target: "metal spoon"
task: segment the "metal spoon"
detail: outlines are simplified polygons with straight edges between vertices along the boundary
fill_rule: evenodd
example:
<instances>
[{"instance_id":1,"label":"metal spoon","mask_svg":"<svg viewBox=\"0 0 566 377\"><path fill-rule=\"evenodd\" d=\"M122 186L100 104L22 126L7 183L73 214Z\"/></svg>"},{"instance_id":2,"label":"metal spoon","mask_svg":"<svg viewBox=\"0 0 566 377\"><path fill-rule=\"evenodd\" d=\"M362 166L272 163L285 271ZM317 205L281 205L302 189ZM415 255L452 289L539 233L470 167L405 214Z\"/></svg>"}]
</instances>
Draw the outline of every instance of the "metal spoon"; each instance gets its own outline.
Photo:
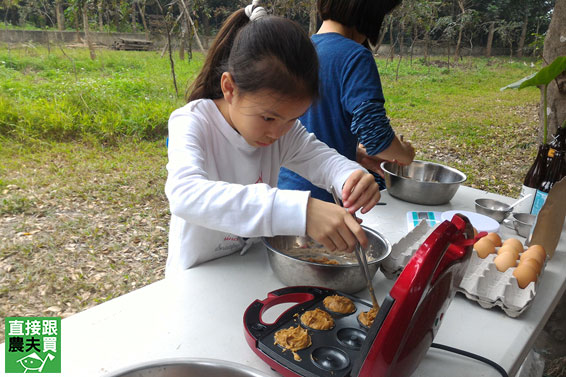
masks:
<instances>
[{"instance_id":1,"label":"metal spoon","mask_svg":"<svg viewBox=\"0 0 566 377\"><path fill-rule=\"evenodd\" d=\"M366 280L367 287L371 297L372 301L373 307L379 310L379 305L376 299L368 266L366 256L361 247L360 243L358 242L355 248L355 253L358 260L358 263L361 267ZM343 206L333 186L331 184L330 189L331 193L336 204L342 207ZM352 214L353 218L357 220L356 214Z\"/></svg>"},{"instance_id":2,"label":"metal spoon","mask_svg":"<svg viewBox=\"0 0 566 377\"><path fill-rule=\"evenodd\" d=\"M522 198L521 198L515 202L513 204L509 205L510 209L511 209L517 205L518 204L530 197L533 195L531 194L529 194L527 195Z\"/></svg>"}]
</instances>

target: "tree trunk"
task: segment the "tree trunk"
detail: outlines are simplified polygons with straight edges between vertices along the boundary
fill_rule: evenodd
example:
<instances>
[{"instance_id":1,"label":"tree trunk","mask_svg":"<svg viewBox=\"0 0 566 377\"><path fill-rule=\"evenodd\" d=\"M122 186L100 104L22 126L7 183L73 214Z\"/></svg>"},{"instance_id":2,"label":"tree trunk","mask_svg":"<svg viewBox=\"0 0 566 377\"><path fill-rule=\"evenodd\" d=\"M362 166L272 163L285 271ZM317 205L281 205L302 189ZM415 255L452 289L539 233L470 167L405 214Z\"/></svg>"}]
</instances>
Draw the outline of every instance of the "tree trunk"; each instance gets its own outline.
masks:
<instances>
[{"instance_id":1,"label":"tree trunk","mask_svg":"<svg viewBox=\"0 0 566 377\"><path fill-rule=\"evenodd\" d=\"M543 58L545 65L552 63L557 56L566 56L566 22L563 21L566 19L566 0L556 0L551 22L544 41ZM549 84L547 90L547 110L541 105L541 121L540 134L541 136L544 123L544 110L548 115L548 135L555 133L558 127L560 127L566 119L566 74L564 72ZM541 104L544 104L543 97L544 93L541 93Z\"/></svg>"},{"instance_id":2,"label":"tree trunk","mask_svg":"<svg viewBox=\"0 0 566 377\"><path fill-rule=\"evenodd\" d=\"M405 27L405 23L403 19L401 21L399 36L400 34L399 45L399 53L402 58L404 51L404 47L405 41L404 43Z\"/></svg>"},{"instance_id":3,"label":"tree trunk","mask_svg":"<svg viewBox=\"0 0 566 377\"><path fill-rule=\"evenodd\" d=\"M384 38L386 33L387 33L388 28L388 24L389 24L388 20L384 20L384 22L382 24L381 30L379 36L378 42L377 42L376 46L374 46L372 50L373 50L374 54L377 54L379 51L379 49L383 43ZM389 17L391 17L391 15L386 16Z\"/></svg>"},{"instance_id":4,"label":"tree trunk","mask_svg":"<svg viewBox=\"0 0 566 377\"><path fill-rule=\"evenodd\" d=\"M138 2L138 8L140 12L140 16L142 20L143 25L146 38L146 40L149 40L149 31L145 15L146 2L144 1L143 0L143 5Z\"/></svg>"},{"instance_id":5,"label":"tree trunk","mask_svg":"<svg viewBox=\"0 0 566 377\"><path fill-rule=\"evenodd\" d=\"M455 48L454 59L456 61L457 61L460 55L460 48L462 39L463 29L463 25L460 25L458 36Z\"/></svg>"},{"instance_id":6,"label":"tree trunk","mask_svg":"<svg viewBox=\"0 0 566 377\"><path fill-rule=\"evenodd\" d=\"M410 61L411 67L412 65L414 46L418 38L418 30L416 25L414 25L413 28L413 37L411 42L410 51Z\"/></svg>"},{"instance_id":7,"label":"tree trunk","mask_svg":"<svg viewBox=\"0 0 566 377\"><path fill-rule=\"evenodd\" d=\"M75 28L76 32L76 42L79 43L81 42L80 29L80 23L81 11L80 7L76 9L76 13L74 19Z\"/></svg>"},{"instance_id":8,"label":"tree trunk","mask_svg":"<svg viewBox=\"0 0 566 377\"><path fill-rule=\"evenodd\" d=\"M520 37L519 44L517 51L517 55L520 59L523 55L523 51L526 37L528 22L528 13L525 13L523 20L522 28Z\"/></svg>"},{"instance_id":9,"label":"tree trunk","mask_svg":"<svg viewBox=\"0 0 566 377\"><path fill-rule=\"evenodd\" d=\"M462 0L458 0L458 7L459 5L461 11L460 20L460 24L457 41L455 51L454 58L455 62L457 62L459 57L460 57L460 49L462 40L464 25L464 20L465 10L464 1Z\"/></svg>"},{"instance_id":10,"label":"tree trunk","mask_svg":"<svg viewBox=\"0 0 566 377\"><path fill-rule=\"evenodd\" d=\"M182 5L183 8L185 13L186 19L188 22L187 26L190 31L191 27L192 27L194 35L194 36L200 49L203 54L205 54L205 51L203 46L198 35L197 30L191 17L190 18L190 13L188 9L184 0L179 0Z\"/></svg>"},{"instance_id":11,"label":"tree trunk","mask_svg":"<svg viewBox=\"0 0 566 377\"><path fill-rule=\"evenodd\" d=\"M495 22L491 20L489 27L488 38L486 46L486 50L485 55L487 57L491 57L492 48L493 40L495 32Z\"/></svg>"},{"instance_id":12,"label":"tree trunk","mask_svg":"<svg viewBox=\"0 0 566 377\"><path fill-rule=\"evenodd\" d=\"M394 28L393 17L391 17L390 21L389 32L390 42L389 40L390 48L388 60L393 61L395 50L396 38L394 41Z\"/></svg>"},{"instance_id":13,"label":"tree trunk","mask_svg":"<svg viewBox=\"0 0 566 377\"><path fill-rule=\"evenodd\" d=\"M460 57L460 47L462 44L462 36L464 33L464 16L466 13L466 7L464 3L465 0L458 0L458 5L460 8L460 30L458 30L458 39L456 42L456 49L454 52L454 61L457 62L459 57Z\"/></svg>"},{"instance_id":14,"label":"tree trunk","mask_svg":"<svg viewBox=\"0 0 566 377\"><path fill-rule=\"evenodd\" d=\"M56 16L57 24L59 32L64 30L64 15L62 7L62 3L61 0L56 0L55 4Z\"/></svg>"},{"instance_id":15,"label":"tree trunk","mask_svg":"<svg viewBox=\"0 0 566 377\"><path fill-rule=\"evenodd\" d=\"M116 5L113 12L113 16L112 20L116 31L120 30L121 15L122 13L118 3Z\"/></svg>"},{"instance_id":16,"label":"tree trunk","mask_svg":"<svg viewBox=\"0 0 566 377\"><path fill-rule=\"evenodd\" d=\"M4 14L4 23L6 30L8 27L7 21L8 15L8 11L11 7L12 6L11 1L8 1L7 5L6 6L6 10Z\"/></svg>"},{"instance_id":17,"label":"tree trunk","mask_svg":"<svg viewBox=\"0 0 566 377\"><path fill-rule=\"evenodd\" d=\"M132 30L135 34L137 31L136 12L135 2L136 1L132 2L131 11L131 18Z\"/></svg>"},{"instance_id":18,"label":"tree trunk","mask_svg":"<svg viewBox=\"0 0 566 377\"><path fill-rule=\"evenodd\" d=\"M103 14L104 10L103 7L102 0L98 0L97 4L98 22L98 28L101 33L103 30L104 25L103 24Z\"/></svg>"},{"instance_id":19,"label":"tree trunk","mask_svg":"<svg viewBox=\"0 0 566 377\"><path fill-rule=\"evenodd\" d=\"M88 11L86 3L82 3L82 13L84 32L86 41L89 49L90 55L91 60L95 60L96 56L93 44L91 38L89 30L88 14Z\"/></svg>"},{"instance_id":20,"label":"tree trunk","mask_svg":"<svg viewBox=\"0 0 566 377\"><path fill-rule=\"evenodd\" d=\"M179 60L182 61L184 60L185 56L186 35L186 27L182 25L181 27L181 31L179 45Z\"/></svg>"},{"instance_id":21,"label":"tree trunk","mask_svg":"<svg viewBox=\"0 0 566 377\"><path fill-rule=\"evenodd\" d=\"M428 64L428 59L430 43L430 32L429 30L425 30L424 39L424 57L423 57L425 64Z\"/></svg>"},{"instance_id":22,"label":"tree trunk","mask_svg":"<svg viewBox=\"0 0 566 377\"><path fill-rule=\"evenodd\" d=\"M317 31L317 7L316 5L317 1L315 0L310 0L309 19L309 36L315 34Z\"/></svg>"}]
</instances>

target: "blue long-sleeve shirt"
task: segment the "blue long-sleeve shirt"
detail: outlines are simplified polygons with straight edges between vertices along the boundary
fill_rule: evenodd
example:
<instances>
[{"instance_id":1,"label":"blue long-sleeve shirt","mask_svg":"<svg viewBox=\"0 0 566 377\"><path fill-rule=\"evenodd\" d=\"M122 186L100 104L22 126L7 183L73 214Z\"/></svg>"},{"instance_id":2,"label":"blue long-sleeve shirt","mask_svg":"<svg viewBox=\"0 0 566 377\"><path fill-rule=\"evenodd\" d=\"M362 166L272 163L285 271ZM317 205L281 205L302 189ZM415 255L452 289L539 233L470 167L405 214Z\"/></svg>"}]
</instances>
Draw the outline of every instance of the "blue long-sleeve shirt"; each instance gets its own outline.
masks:
<instances>
[{"instance_id":1,"label":"blue long-sleeve shirt","mask_svg":"<svg viewBox=\"0 0 566 377\"><path fill-rule=\"evenodd\" d=\"M378 154L390 146L395 136L384 108L384 100L379 74L372 53L360 44L337 33L324 33L311 36L319 57L320 71L320 98L301 119L308 131L314 133L318 138L351 160L356 160L356 151L358 143L363 143L369 156ZM281 169L278 186L287 189L310 190L313 197L332 202L332 196L326 191L315 186L300 176L286 169Z\"/></svg>"}]
</instances>

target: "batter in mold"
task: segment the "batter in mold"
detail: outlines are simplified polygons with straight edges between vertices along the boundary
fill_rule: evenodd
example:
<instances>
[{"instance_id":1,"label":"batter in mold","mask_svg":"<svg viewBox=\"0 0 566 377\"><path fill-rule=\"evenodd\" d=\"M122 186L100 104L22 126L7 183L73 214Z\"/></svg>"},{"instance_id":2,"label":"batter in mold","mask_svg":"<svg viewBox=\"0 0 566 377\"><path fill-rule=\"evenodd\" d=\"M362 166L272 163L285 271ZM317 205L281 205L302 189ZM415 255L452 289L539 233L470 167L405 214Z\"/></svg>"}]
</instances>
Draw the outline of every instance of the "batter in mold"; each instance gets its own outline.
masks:
<instances>
[{"instance_id":1,"label":"batter in mold","mask_svg":"<svg viewBox=\"0 0 566 377\"><path fill-rule=\"evenodd\" d=\"M285 350L290 350L293 354L295 360L301 361L300 356L296 352L296 351L307 348L312 344L310 336L307 330L303 328L299 325L295 327L291 327L286 329L278 330L274 335L275 342L273 343L280 346Z\"/></svg>"},{"instance_id":2,"label":"batter in mold","mask_svg":"<svg viewBox=\"0 0 566 377\"><path fill-rule=\"evenodd\" d=\"M372 307L369 311L360 313L358 316L358 320L365 326L369 328L373 323L376 317L379 310L379 307Z\"/></svg>"},{"instance_id":3,"label":"batter in mold","mask_svg":"<svg viewBox=\"0 0 566 377\"><path fill-rule=\"evenodd\" d=\"M334 328L334 321L330 314L327 312L318 308L308 311L302 314L300 318L302 324L310 328L317 330L328 330Z\"/></svg>"},{"instance_id":4,"label":"batter in mold","mask_svg":"<svg viewBox=\"0 0 566 377\"><path fill-rule=\"evenodd\" d=\"M337 295L331 295L333 296L328 296L324 298L323 303L326 309L336 313L345 314L350 314L354 312L356 308L353 302L348 298L343 296Z\"/></svg>"}]
</instances>

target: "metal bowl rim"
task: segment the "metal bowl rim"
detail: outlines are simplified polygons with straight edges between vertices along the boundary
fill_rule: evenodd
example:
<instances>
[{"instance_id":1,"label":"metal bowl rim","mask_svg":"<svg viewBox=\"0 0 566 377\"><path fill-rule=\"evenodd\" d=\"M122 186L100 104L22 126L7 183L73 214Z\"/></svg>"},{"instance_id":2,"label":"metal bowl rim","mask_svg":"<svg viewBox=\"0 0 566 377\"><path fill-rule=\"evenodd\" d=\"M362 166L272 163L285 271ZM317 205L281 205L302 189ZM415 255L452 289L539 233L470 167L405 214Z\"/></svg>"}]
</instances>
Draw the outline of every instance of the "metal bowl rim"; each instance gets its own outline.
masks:
<instances>
[{"instance_id":1,"label":"metal bowl rim","mask_svg":"<svg viewBox=\"0 0 566 377\"><path fill-rule=\"evenodd\" d=\"M306 261L306 260L294 257L274 248L267 242L267 238L273 238L271 237L262 237L262 242L267 248L275 253L284 257L295 261L299 261L308 265L321 266L331 268L359 268L360 265L358 263L354 264L337 264L339 265L328 264ZM390 242L380 233L371 228L362 225L363 229L375 235L382 240L385 244L386 248L386 252L378 259L368 261L368 265L370 265L382 262L391 252L392 248Z\"/></svg>"},{"instance_id":2,"label":"metal bowl rim","mask_svg":"<svg viewBox=\"0 0 566 377\"><path fill-rule=\"evenodd\" d=\"M528 213L512 213L512 220L517 223L526 225L531 226L533 226L535 223L536 219L536 215L535 215ZM522 217L526 217L533 220L531 221L533 222L526 222L516 217L515 215L526 215Z\"/></svg>"},{"instance_id":3,"label":"metal bowl rim","mask_svg":"<svg viewBox=\"0 0 566 377\"><path fill-rule=\"evenodd\" d=\"M494 199L488 198L479 198L474 201L475 204L483 209L499 213L506 213L511 212L512 208L511 206L507 204ZM502 210L504 209L495 209L487 207L485 205L478 203L478 201L482 201L485 200L490 200L503 205L507 206L508 209Z\"/></svg>"},{"instance_id":4,"label":"metal bowl rim","mask_svg":"<svg viewBox=\"0 0 566 377\"><path fill-rule=\"evenodd\" d=\"M452 182L435 182L418 180L413 178L400 176L392 172L386 168L385 165L393 162L387 161L382 162L380 166L383 171L390 175L403 180L415 182L418 182L422 184L439 185L451 185L464 183L467 179L466 174L455 168L445 165L438 163L428 161L418 160L413 160L413 162L421 163L425 165L432 165L441 167L447 170L452 172L461 177L461 180Z\"/></svg>"},{"instance_id":5,"label":"metal bowl rim","mask_svg":"<svg viewBox=\"0 0 566 377\"><path fill-rule=\"evenodd\" d=\"M120 368L113 372L108 373L103 377L118 377L127 373L132 373L140 371L144 369L155 367L162 367L178 365L186 365L193 364L208 365L223 366L246 372L258 377L268 377L265 373L259 370L246 365L230 361L218 359L206 358L173 357L167 359L167 357L143 362L139 362L138 364L127 367Z\"/></svg>"}]
</instances>

